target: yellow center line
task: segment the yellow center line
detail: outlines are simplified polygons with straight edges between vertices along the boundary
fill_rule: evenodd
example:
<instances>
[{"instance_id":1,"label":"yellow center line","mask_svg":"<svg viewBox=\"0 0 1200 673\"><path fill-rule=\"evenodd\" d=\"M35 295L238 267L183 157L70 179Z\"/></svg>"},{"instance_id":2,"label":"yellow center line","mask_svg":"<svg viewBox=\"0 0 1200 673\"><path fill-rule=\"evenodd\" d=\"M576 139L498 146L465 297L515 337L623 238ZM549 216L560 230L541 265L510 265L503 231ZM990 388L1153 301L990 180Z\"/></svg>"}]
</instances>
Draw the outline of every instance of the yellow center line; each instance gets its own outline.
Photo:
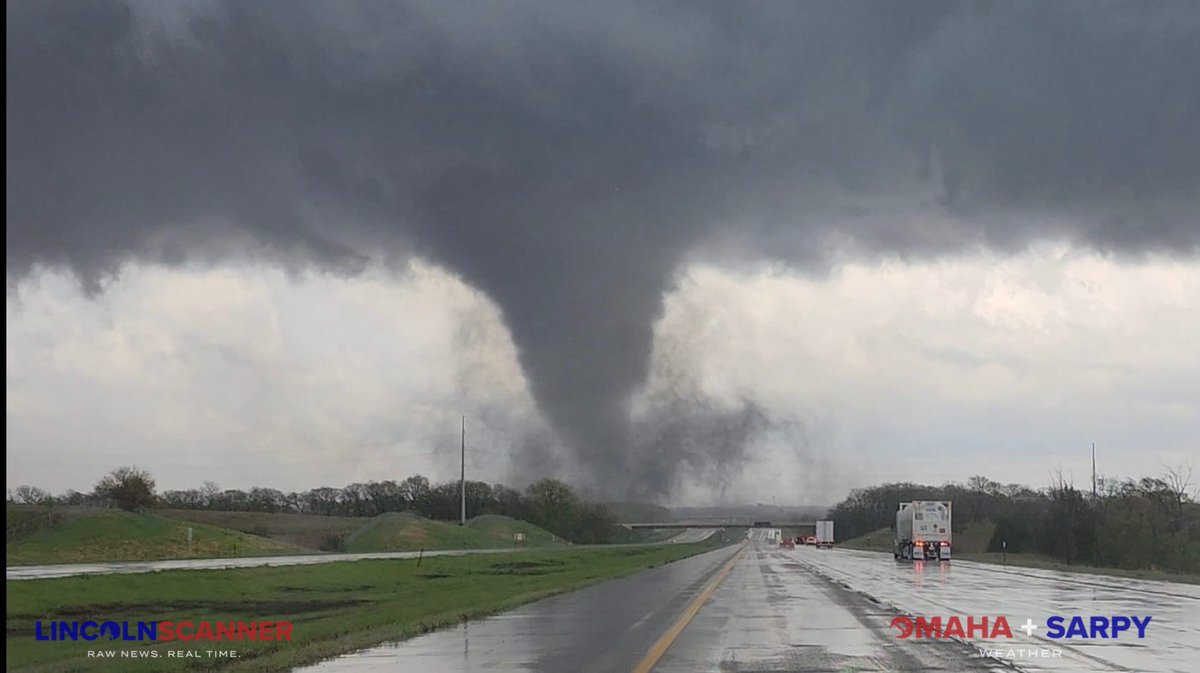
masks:
<instances>
[{"instance_id":1,"label":"yellow center line","mask_svg":"<svg viewBox=\"0 0 1200 673\"><path fill-rule=\"evenodd\" d=\"M713 579L688 606L679 618L650 649L640 663L634 668L632 673L649 673L703 606L730 572L745 551L744 543L742 548L725 564Z\"/></svg>"}]
</instances>

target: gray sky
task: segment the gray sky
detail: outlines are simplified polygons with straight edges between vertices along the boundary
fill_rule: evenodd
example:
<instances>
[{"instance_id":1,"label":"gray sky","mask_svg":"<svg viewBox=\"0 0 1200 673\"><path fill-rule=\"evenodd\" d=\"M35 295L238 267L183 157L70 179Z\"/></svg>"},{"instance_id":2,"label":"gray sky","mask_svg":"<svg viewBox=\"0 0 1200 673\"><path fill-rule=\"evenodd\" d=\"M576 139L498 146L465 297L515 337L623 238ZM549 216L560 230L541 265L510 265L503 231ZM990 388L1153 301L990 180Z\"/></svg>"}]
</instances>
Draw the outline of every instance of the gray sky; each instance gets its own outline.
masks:
<instances>
[{"instance_id":1,"label":"gray sky","mask_svg":"<svg viewBox=\"0 0 1200 673\"><path fill-rule=\"evenodd\" d=\"M1137 472L1194 454L1198 415L1196 263L1200 242L1200 12L1193 3L720 3L604 4L16 2L7 4L7 429L9 482L84 489L107 464L144 456L166 486L204 480L294 488L419 471L451 476L442 450L462 409L478 419L487 443L477 469L516 481L554 473L614 496L757 497L768 483L786 500L830 500L862 482L901 477L934 482L980 472L1038 483L1096 439Z\"/></svg>"}]
</instances>

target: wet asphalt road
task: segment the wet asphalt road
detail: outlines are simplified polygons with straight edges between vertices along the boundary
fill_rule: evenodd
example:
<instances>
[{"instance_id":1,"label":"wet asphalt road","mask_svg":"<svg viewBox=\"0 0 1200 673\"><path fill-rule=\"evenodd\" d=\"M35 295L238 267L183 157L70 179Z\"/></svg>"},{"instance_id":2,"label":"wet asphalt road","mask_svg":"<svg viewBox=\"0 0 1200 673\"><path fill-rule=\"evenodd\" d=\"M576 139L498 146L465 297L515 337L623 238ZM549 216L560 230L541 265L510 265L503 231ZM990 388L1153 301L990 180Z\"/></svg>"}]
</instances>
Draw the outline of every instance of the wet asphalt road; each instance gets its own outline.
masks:
<instances>
[{"instance_id":1,"label":"wet asphalt road","mask_svg":"<svg viewBox=\"0 0 1200 673\"><path fill-rule=\"evenodd\" d=\"M886 630L892 613L803 568L784 551L764 542L749 542L732 571L653 670L694 673L698 671L948 671L1007 670L995 662L980 657L973 648L953 642L897 643ZM494 617L334 659L302 670L308 673L346 673L382 670L429 672L632 672L661 635L666 632L739 547L730 547L528 606Z\"/></svg>"},{"instance_id":2,"label":"wet asphalt road","mask_svg":"<svg viewBox=\"0 0 1200 673\"><path fill-rule=\"evenodd\" d=\"M715 551L450 629L336 658L303 670L329 672L390 670L431 672L470 671L632 672L693 603L701 608L666 649L653 671L677 673L704 671L1025 671L1032 673L1131 671L1179 673L1200 671L1200 586L1068 573L956 561L950 564L897 563L885 554L844 550L784 549L766 539L766 531L752 530L745 545ZM928 616L1006 616L1013 630L1013 640L965 642L897 639L890 620L901 613ZM366 558L405 558L410 553L207 560L8 569L9 575L54 576L96 572L141 572L177 568L215 568L328 562ZM1146 639L1053 641L1045 636L1045 618L1054 615L1152 615ZM740 552L729 573L705 601L696 602L725 563ZM1031 635L1018 630L1028 620L1040 628ZM704 532L685 531L679 542L703 536ZM1000 650L982 657L978 647ZM437 554L480 553L459 550Z\"/></svg>"},{"instance_id":3,"label":"wet asphalt road","mask_svg":"<svg viewBox=\"0 0 1200 673\"><path fill-rule=\"evenodd\" d=\"M819 550L804 548L789 552L777 549L772 555L792 559L809 570L911 614L930 616L1004 615L1009 621L1015 638L1001 641L971 640L976 646L1003 649L1002 657L1020 669L1032 673L1073 671L1088 672L1121 671L1192 673L1200 670L1200 586L975 563L960 560L947 564L897 563L887 554L846 550ZM1118 640L1054 640L1046 637L1046 619L1052 615L1089 617L1132 614L1153 617L1144 640L1125 634ZM1037 628L1031 635L1017 629L1029 619ZM1037 657L1015 651L1021 648L1040 651ZM1054 649L1061 650L1061 656L1053 656ZM1052 656L1040 656L1047 649Z\"/></svg>"},{"instance_id":4,"label":"wet asphalt road","mask_svg":"<svg viewBox=\"0 0 1200 673\"><path fill-rule=\"evenodd\" d=\"M561 673L606 673L631 671L717 571L739 548L735 546L713 551L568 594L549 598L502 614L399 642L365 650L298 670L309 672L344 672L393 671L431 673L538 671Z\"/></svg>"},{"instance_id":5,"label":"wet asphalt road","mask_svg":"<svg viewBox=\"0 0 1200 673\"><path fill-rule=\"evenodd\" d=\"M1200 587L968 563L915 565L895 562L887 554L806 548L787 550L760 539L750 539L729 574L652 669L661 673L781 671L813 672L840 671L1157 671L1178 673L1200 671ZM738 548L713 552L446 630L348 655L303 670L327 673L384 670L431 672L594 671L633 671L661 635L667 632ZM1146 640L1063 642L1021 632L1017 627L1028 619L1043 626L1048 615L1132 614L1154 615ZM964 642L897 638L889 623L900 612L929 616L1005 615L1013 627L1014 640ZM978 647L1001 651L983 656Z\"/></svg>"},{"instance_id":6,"label":"wet asphalt road","mask_svg":"<svg viewBox=\"0 0 1200 673\"><path fill-rule=\"evenodd\" d=\"M853 671L1004 671L1010 669L979 655L974 648L952 641L897 640L888 625L896 613L809 571L795 557L818 552L814 549L783 550L773 545L755 544L654 668L655 673L794 671L807 673Z\"/></svg>"}]
</instances>

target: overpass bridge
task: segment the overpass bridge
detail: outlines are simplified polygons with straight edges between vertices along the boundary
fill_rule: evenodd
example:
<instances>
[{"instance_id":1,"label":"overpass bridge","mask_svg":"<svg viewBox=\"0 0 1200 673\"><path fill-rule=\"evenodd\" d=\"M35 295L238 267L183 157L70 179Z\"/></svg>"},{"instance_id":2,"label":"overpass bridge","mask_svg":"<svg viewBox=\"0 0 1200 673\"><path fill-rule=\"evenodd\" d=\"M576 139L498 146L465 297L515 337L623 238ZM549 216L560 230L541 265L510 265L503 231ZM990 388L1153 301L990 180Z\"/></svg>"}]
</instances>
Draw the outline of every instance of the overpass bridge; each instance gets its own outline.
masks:
<instances>
[{"instance_id":1,"label":"overpass bridge","mask_svg":"<svg viewBox=\"0 0 1200 673\"><path fill-rule=\"evenodd\" d=\"M631 530L641 529L734 528L810 528L815 531L816 521L797 522L739 521L695 521L693 522L652 522L622 523L616 524Z\"/></svg>"}]
</instances>

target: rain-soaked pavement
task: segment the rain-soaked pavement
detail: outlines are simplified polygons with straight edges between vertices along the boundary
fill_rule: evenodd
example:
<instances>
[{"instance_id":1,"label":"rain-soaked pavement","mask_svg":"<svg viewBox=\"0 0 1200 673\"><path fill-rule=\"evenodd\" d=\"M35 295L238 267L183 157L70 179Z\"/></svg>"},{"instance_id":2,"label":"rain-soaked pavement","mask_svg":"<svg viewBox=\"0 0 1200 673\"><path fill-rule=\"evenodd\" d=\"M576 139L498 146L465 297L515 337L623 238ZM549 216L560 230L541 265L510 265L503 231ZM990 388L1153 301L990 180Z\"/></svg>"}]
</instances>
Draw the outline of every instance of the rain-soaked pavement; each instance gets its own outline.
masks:
<instances>
[{"instance_id":1,"label":"rain-soaked pavement","mask_svg":"<svg viewBox=\"0 0 1200 673\"><path fill-rule=\"evenodd\" d=\"M790 551L752 537L728 576L654 667L657 672L738 671L1131 671L1190 672L1200 670L1200 587L967 563L917 565L896 563L886 554L801 547ZM301 670L324 673L389 670L437 673L453 671L631 671L740 547L708 553L625 578L539 602L493 617L341 657ZM1013 640L959 642L939 640L898 639L889 624L899 612L894 605L915 616L1006 616L1013 628ZM1048 616L1132 614L1153 616L1146 638L1064 643L1018 630L1027 618L1043 627ZM1001 650L985 658L976 647Z\"/></svg>"},{"instance_id":2,"label":"rain-soaked pavement","mask_svg":"<svg viewBox=\"0 0 1200 673\"><path fill-rule=\"evenodd\" d=\"M816 551L812 549L781 550L775 545L754 544L704 607L653 669L657 673L694 673L702 671L792 671L801 672L866 671L1001 671L1007 668L963 644L952 641L897 640L888 625L896 613L804 569L794 557Z\"/></svg>"},{"instance_id":3,"label":"rain-soaked pavement","mask_svg":"<svg viewBox=\"0 0 1200 673\"><path fill-rule=\"evenodd\" d=\"M605 673L630 671L739 547L727 547L567 594L549 598L499 615L336 658L298 671L327 672L409 671L427 673L542 671L561 673Z\"/></svg>"},{"instance_id":4,"label":"rain-soaked pavement","mask_svg":"<svg viewBox=\"0 0 1200 673\"><path fill-rule=\"evenodd\" d=\"M845 550L818 550L807 548L795 552L775 551L772 556L797 562L802 566L890 606L896 606L915 616L1006 616L1012 628L1014 639L972 640L975 646L1001 650L1000 656L1021 670L1031 672L1089 671L1153 671L1183 673L1200 672L1200 586L958 561L947 564L927 563L896 563L886 554ZM1126 632L1118 639L1054 640L1045 635L1047 618L1053 617L1132 615L1153 617L1142 640ZM1038 628L1030 634L1018 629L1029 620Z\"/></svg>"}]
</instances>

